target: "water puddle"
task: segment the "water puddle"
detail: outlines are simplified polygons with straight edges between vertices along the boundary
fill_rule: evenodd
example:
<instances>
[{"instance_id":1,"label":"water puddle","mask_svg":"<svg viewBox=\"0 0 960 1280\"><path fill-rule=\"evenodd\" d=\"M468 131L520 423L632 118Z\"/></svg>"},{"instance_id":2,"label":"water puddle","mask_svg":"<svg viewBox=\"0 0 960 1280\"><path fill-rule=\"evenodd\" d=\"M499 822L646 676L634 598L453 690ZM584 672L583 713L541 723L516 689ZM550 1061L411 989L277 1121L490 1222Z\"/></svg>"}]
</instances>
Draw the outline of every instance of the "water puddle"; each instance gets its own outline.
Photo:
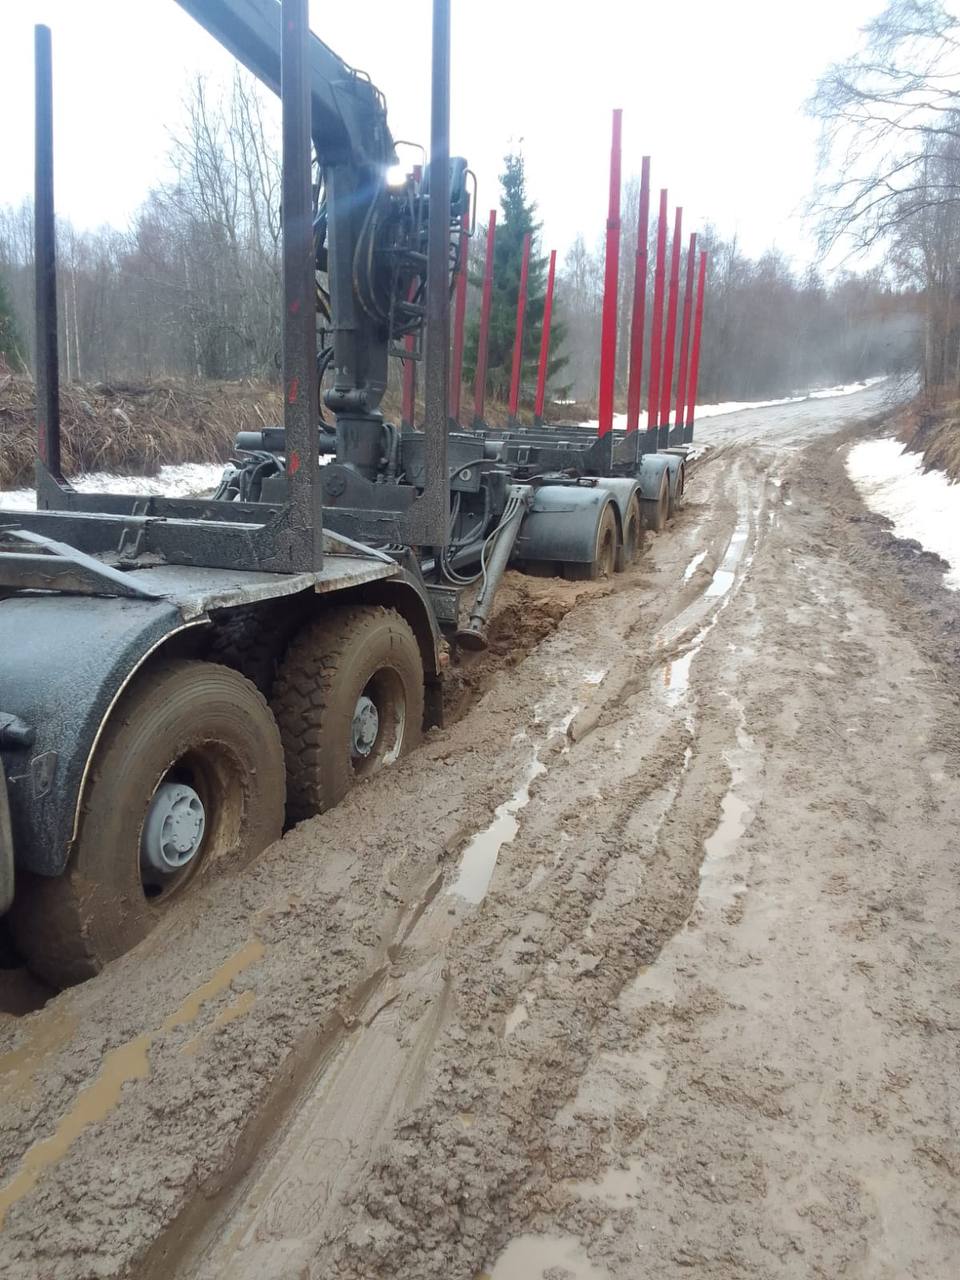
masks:
<instances>
[{"instance_id":1,"label":"water puddle","mask_svg":"<svg viewBox=\"0 0 960 1280\"><path fill-rule=\"evenodd\" d=\"M693 557L687 566L684 572L683 579L684 583L689 582L700 565L706 557L708 551L702 550Z\"/></svg>"},{"instance_id":2,"label":"water puddle","mask_svg":"<svg viewBox=\"0 0 960 1280\"><path fill-rule=\"evenodd\" d=\"M501 849L515 838L520 824L518 815L529 804L532 782L547 772L547 767L540 759L540 751L558 734L565 734L580 709L579 705L573 708L559 721L549 727L544 738L535 750L522 783L510 798L497 807L491 823L471 839L461 857L457 878L447 891L448 895L455 895L472 905L478 905L487 894ZM603 671L599 676L598 683L607 672Z\"/></svg>"},{"instance_id":3,"label":"water puddle","mask_svg":"<svg viewBox=\"0 0 960 1280\"><path fill-rule=\"evenodd\" d=\"M463 853L457 879L448 891L473 904L479 904L487 894L501 848L514 839L519 829L518 815L530 801L530 788L534 780L548 771L537 755L533 756L524 780L512 797L497 807L492 821L488 827L473 837Z\"/></svg>"},{"instance_id":4,"label":"water puddle","mask_svg":"<svg viewBox=\"0 0 960 1280\"><path fill-rule=\"evenodd\" d=\"M846 459L848 473L869 509L890 519L897 537L914 540L949 563L950 569L944 576L944 584L952 589L960 589L960 484L951 483L942 471L934 470L924 472L921 455L905 452L900 440L888 439L863 441L851 448Z\"/></svg>"},{"instance_id":5,"label":"water puddle","mask_svg":"<svg viewBox=\"0 0 960 1280\"><path fill-rule=\"evenodd\" d=\"M61 1159L86 1129L104 1120L119 1103L124 1085L129 1081L146 1078L150 1071L148 1052L159 1031L142 1034L105 1054L97 1077L80 1091L52 1135L34 1144L26 1153L15 1176L0 1189L0 1229L9 1209L36 1186L42 1173ZM204 1003L227 988L234 977L264 954L263 943L252 941L226 961L208 981L194 991L161 1025L162 1031L191 1023L197 1017ZM29 1072L36 1063L39 1036L3 1058L9 1063L19 1053L23 1054L13 1062L11 1069ZM44 1041L44 1053L56 1046L55 1038L48 1036Z\"/></svg>"},{"instance_id":6,"label":"water puddle","mask_svg":"<svg viewBox=\"0 0 960 1280\"><path fill-rule=\"evenodd\" d=\"M490 1272L484 1271L477 1274L474 1280L542 1280L549 1273L561 1275L567 1280L610 1280L609 1272L592 1264L578 1239L571 1236L525 1234L515 1238L505 1249Z\"/></svg>"}]
</instances>

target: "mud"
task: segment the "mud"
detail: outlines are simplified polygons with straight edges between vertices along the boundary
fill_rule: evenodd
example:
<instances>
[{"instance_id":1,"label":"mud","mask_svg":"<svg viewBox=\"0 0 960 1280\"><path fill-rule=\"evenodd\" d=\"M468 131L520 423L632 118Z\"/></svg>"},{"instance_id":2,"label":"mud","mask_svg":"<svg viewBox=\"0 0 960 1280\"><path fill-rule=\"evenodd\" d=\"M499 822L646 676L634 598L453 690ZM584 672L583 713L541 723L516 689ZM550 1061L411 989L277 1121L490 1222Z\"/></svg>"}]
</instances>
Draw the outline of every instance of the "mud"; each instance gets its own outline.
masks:
<instances>
[{"instance_id":1,"label":"mud","mask_svg":"<svg viewBox=\"0 0 960 1280\"><path fill-rule=\"evenodd\" d=\"M937 565L899 545L861 507L844 474L842 450L884 406L876 392L716 419L700 433L709 443L681 515L631 572L600 586L513 579L502 602L500 651L459 670L460 716L397 768L362 786L335 812L299 827L243 874L206 885L137 951L31 1016L5 1022L0 1043L0 1271L29 1280L118 1276L406 1280L668 1280L672 1277L952 1277L958 1248L958 861L957 595L942 590Z\"/></svg>"}]
</instances>

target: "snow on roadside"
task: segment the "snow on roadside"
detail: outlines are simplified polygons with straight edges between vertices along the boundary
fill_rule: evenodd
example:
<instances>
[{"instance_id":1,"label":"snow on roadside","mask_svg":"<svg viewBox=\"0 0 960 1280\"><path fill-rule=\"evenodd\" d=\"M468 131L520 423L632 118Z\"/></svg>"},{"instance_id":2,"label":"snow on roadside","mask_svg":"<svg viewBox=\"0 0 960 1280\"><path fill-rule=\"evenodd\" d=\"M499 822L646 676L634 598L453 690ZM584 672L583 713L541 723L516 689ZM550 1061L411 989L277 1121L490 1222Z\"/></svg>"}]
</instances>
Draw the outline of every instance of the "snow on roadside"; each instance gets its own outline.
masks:
<instances>
[{"instance_id":1,"label":"snow on roadside","mask_svg":"<svg viewBox=\"0 0 960 1280\"><path fill-rule=\"evenodd\" d=\"M182 497L205 493L216 488L223 473L224 464L185 463L163 466L155 477L125 476L108 473L91 473L71 479L72 486L83 492L101 493L106 492L173 497ZM31 489L0 491L0 510L35 510L35 491Z\"/></svg>"},{"instance_id":2,"label":"snow on roadside","mask_svg":"<svg viewBox=\"0 0 960 1280\"><path fill-rule=\"evenodd\" d=\"M943 472L936 470L924 471L920 455L906 451L901 442L895 438L862 441L850 449L846 461L848 473L869 509L891 519L896 537L916 540L928 551L936 553L951 566L943 578L946 586L960 591L960 484L950 482Z\"/></svg>"},{"instance_id":3,"label":"snow on roadside","mask_svg":"<svg viewBox=\"0 0 960 1280\"><path fill-rule=\"evenodd\" d=\"M759 409L797 403L810 399L824 399L850 395L870 388L885 380L886 375L878 375L857 383L814 389L802 395L787 397L759 402L723 402L711 405L697 405L695 417L696 421L746 410ZM614 428L626 428L626 414L614 414ZM640 428L645 429L648 415L644 409L640 414ZM598 420L590 420L581 425L591 427L598 427Z\"/></svg>"}]
</instances>

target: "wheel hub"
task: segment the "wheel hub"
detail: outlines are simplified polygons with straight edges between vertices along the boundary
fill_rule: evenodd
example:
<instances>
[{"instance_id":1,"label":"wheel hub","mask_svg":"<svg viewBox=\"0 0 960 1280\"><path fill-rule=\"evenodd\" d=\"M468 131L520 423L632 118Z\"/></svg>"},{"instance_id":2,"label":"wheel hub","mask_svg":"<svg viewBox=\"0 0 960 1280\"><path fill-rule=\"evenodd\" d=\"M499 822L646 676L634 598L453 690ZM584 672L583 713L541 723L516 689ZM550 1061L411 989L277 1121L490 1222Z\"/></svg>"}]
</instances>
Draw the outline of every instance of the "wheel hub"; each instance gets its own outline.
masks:
<instances>
[{"instance_id":1,"label":"wheel hub","mask_svg":"<svg viewBox=\"0 0 960 1280\"><path fill-rule=\"evenodd\" d=\"M366 695L361 695L356 705L352 723L352 753L354 757L367 758L373 749L379 732L379 714L375 703Z\"/></svg>"},{"instance_id":2,"label":"wheel hub","mask_svg":"<svg viewBox=\"0 0 960 1280\"><path fill-rule=\"evenodd\" d=\"M141 865L143 869L171 875L181 870L195 857L202 843L206 818L203 804L197 792L187 784L167 781L161 784L156 791L145 821L141 841Z\"/></svg>"}]
</instances>

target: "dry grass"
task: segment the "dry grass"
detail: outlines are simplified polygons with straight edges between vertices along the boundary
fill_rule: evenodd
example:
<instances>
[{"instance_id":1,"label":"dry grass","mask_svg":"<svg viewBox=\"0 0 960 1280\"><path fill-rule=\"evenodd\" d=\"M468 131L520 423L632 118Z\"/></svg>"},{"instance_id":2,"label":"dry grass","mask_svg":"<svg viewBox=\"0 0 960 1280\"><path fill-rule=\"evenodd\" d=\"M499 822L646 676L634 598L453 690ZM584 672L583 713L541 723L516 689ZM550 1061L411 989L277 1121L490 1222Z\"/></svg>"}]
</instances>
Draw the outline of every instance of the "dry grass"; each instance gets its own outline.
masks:
<instances>
[{"instance_id":1,"label":"dry grass","mask_svg":"<svg viewBox=\"0 0 960 1280\"><path fill-rule=\"evenodd\" d=\"M61 420L63 463L67 476L87 472L110 472L150 475L168 463L226 461L236 432L276 424L280 419L280 391L267 385L250 383L196 383L167 379L147 384L119 383L61 387ZM8 375L0 379L0 489L32 485L36 442L34 387L31 379Z\"/></svg>"},{"instance_id":2,"label":"dry grass","mask_svg":"<svg viewBox=\"0 0 960 1280\"><path fill-rule=\"evenodd\" d=\"M904 410L898 422L898 434L911 450L922 455L924 469L941 469L952 481L960 481L960 405L955 392L941 389L938 395L930 399L919 397Z\"/></svg>"},{"instance_id":3,"label":"dry grass","mask_svg":"<svg viewBox=\"0 0 960 1280\"><path fill-rule=\"evenodd\" d=\"M280 424L283 416L279 388L256 382L193 382L176 379L61 386L61 432L64 472L68 476L92 472L152 475L164 464L227 461L237 432ZM0 490L33 485L36 442L34 387L31 378L0 374ZM548 421L578 421L596 415L593 405L548 406ZM487 421L494 426L506 426L509 417L506 405L491 399L487 405ZM384 398L383 411L389 421L400 422L400 397L392 388ZM472 399L465 387L461 419L468 426L472 416ZM423 423L423 405L418 401L416 422ZM521 421L532 423L530 410L523 408Z\"/></svg>"}]
</instances>

